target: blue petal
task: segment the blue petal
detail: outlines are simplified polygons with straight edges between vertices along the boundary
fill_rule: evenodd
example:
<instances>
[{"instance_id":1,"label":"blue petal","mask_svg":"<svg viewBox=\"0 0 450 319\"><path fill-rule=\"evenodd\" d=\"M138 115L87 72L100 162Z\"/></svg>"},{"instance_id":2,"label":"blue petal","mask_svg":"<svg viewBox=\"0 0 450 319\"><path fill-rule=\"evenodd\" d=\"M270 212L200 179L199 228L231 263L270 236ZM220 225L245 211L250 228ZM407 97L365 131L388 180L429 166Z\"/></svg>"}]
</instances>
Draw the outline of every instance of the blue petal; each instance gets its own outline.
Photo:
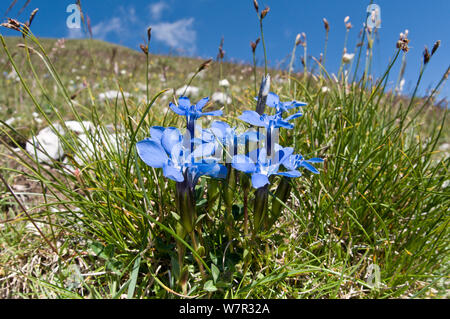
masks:
<instances>
[{"instance_id":1,"label":"blue petal","mask_svg":"<svg viewBox=\"0 0 450 319\"><path fill-rule=\"evenodd\" d=\"M315 174L319 174L319 171L313 166L307 162L305 161L304 161L299 165L305 168Z\"/></svg>"},{"instance_id":2,"label":"blue petal","mask_svg":"<svg viewBox=\"0 0 450 319\"><path fill-rule=\"evenodd\" d=\"M173 112L174 112L179 115L185 116L186 114L186 110L181 108L180 108L174 104L172 103L170 103L169 106Z\"/></svg>"},{"instance_id":3,"label":"blue petal","mask_svg":"<svg viewBox=\"0 0 450 319\"><path fill-rule=\"evenodd\" d=\"M279 175L291 178L296 178L302 176L302 175L299 171L295 170L290 170L292 171L284 172L280 172L276 175Z\"/></svg>"},{"instance_id":4,"label":"blue petal","mask_svg":"<svg viewBox=\"0 0 450 319\"><path fill-rule=\"evenodd\" d=\"M298 163L296 155L292 155L288 157L287 157L281 162L284 167L289 170L294 170L298 168Z\"/></svg>"},{"instance_id":5,"label":"blue petal","mask_svg":"<svg viewBox=\"0 0 450 319\"><path fill-rule=\"evenodd\" d=\"M267 106L271 107L276 108L280 102L279 96L276 94L272 92L270 92L267 97L267 103L266 101Z\"/></svg>"},{"instance_id":6,"label":"blue petal","mask_svg":"<svg viewBox=\"0 0 450 319\"><path fill-rule=\"evenodd\" d=\"M204 107L209 101L210 100L209 97L205 97L207 98L204 98L197 103L195 108L196 108L197 111L201 112Z\"/></svg>"},{"instance_id":7,"label":"blue petal","mask_svg":"<svg viewBox=\"0 0 450 319\"><path fill-rule=\"evenodd\" d=\"M276 158L280 164L281 163L282 163L289 159L292 154L293 154L294 150L292 147L287 147L283 148L276 153Z\"/></svg>"},{"instance_id":8,"label":"blue petal","mask_svg":"<svg viewBox=\"0 0 450 319\"><path fill-rule=\"evenodd\" d=\"M286 120L278 119L276 122L276 123L275 127L277 128L281 128L292 129L295 127L287 121Z\"/></svg>"},{"instance_id":9,"label":"blue petal","mask_svg":"<svg viewBox=\"0 0 450 319\"><path fill-rule=\"evenodd\" d=\"M319 158L314 158L307 160L307 162L312 163L323 163L324 161L323 159Z\"/></svg>"},{"instance_id":10,"label":"blue petal","mask_svg":"<svg viewBox=\"0 0 450 319\"><path fill-rule=\"evenodd\" d=\"M269 184L269 180L267 176L266 175L255 173L257 174L252 174L252 186L256 189L263 187L268 184Z\"/></svg>"},{"instance_id":11,"label":"blue petal","mask_svg":"<svg viewBox=\"0 0 450 319\"><path fill-rule=\"evenodd\" d=\"M161 139L161 144L167 153L171 154L174 146L182 141L182 136L178 129L173 127L168 127L164 132Z\"/></svg>"},{"instance_id":12,"label":"blue petal","mask_svg":"<svg viewBox=\"0 0 450 319\"><path fill-rule=\"evenodd\" d=\"M181 96L178 101L179 102L179 106L183 109L188 110L190 108L191 104L189 98L184 96Z\"/></svg>"},{"instance_id":13,"label":"blue petal","mask_svg":"<svg viewBox=\"0 0 450 319\"><path fill-rule=\"evenodd\" d=\"M161 139L163 134L165 130L165 127L158 126L154 126L150 128L150 135L151 139L159 143L161 143Z\"/></svg>"},{"instance_id":14,"label":"blue petal","mask_svg":"<svg viewBox=\"0 0 450 319\"><path fill-rule=\"evenodd\" d=\"M244 111L242 115L238 118L241 120L249 124L256 126L262 127L266 127L266 123L262 120L260 115L257 112L253 111Z\"/></svg>"},{"instance_id":15,"label":"blue petal","mask_svg":"<svg viewBox=\"0 0 450 319\"><path fill-rule=\"evenodd\" d=\"M221 121L217 121L211 124L211 129L215 136L217 136L217 138L221 140L225 138L227 134L227 131L231 129L229 125L226 123Z\"/></svg>"},{"instance_id":16,"label":"blue petal","mask_svg":"<svg viewBox=\"0 0 450 319\"><path fill-rule=\"evenodd\" d=\"M199 157L203 158L211 156L214 153L215 149L215 143L205 143L207 144L202 144L196 147L192 154L193 157L195 158L199 158Z\"/></svg>"},{"instance_id":17,"label":"blue petal","mask_svg":"<svg viewBox=\"0 0 450 319\"><path fill-rule=\"evenodd\" d=\"M284 121L287 121L288 122L299 117L300 117L304 115L300 112L298 112L284 119Z\"/></svg>"},{"instance_id":18,"label":"blue petal","mask_svg":"<svg viewBox=\"0 0 450 319\"><path fill-rule=\"evenodd\" d=\"M222 110L218 110L209 112L201 113L200 117L205 116L220 116L224 113L223 112Z\"/></svg>"},{"instance_id":19,"label":"blue petal","mask_svg":"<svg viewBox=\"0 0 450 319\"><path fill-rule=\"evenodd\" d=\"M178 169L170 165L167 165L167 164L163 166L163 173L165 177L175 181L178 182L182 182L184 181L184 177L181 171Z\"/></svg>"},{"instance_id":20,"label":"blue petal","mask_svg":"<svg viewBox=\"0 0 450 319\"><path fill-rule=\"evenodd\" d=\"M138 154L142 161L149 166L156 168L160 168L168 162L168 157L166 153L160 144L154 141L149 139L144 139L146 140L141 141L136 144Z\"/></svg>"},{"instance_id":21,"label":"blue petal","mask_svg":"<svg viewBox=\"0 0 450 319\"><path fill-rule=\"evenodd\" d=\"M285 109L291 109L299 107L305 106L308 104L306 103L295 101L291 101L289 102L283 102L282 104Z\"/></svg>"},{"instance_id":22,"label":"blue petal","mask_svg":"<svg viewBox=\"0 0 450 319\"><path fill-rule=\"evenodd\" d=\"M225 179L227 175L227 170L226 166L218 164L216 165L216 169L209 174L208 175L214 178L221 179ZM217 168L218 166L218 170Z\"/></svg>"},{"instance_id":23,"label":"blue petal","mask_svg":"<svg viewBox=\"0 0 450 319\"><path fill-rule=\"evenodd\" d=\"M236 169L237 170L247 173L254 173L256 170L256 166L254 162L249 158L247 156L241 155L235 155L232 160L232 167Z\"/></svg>"}]
</instances>

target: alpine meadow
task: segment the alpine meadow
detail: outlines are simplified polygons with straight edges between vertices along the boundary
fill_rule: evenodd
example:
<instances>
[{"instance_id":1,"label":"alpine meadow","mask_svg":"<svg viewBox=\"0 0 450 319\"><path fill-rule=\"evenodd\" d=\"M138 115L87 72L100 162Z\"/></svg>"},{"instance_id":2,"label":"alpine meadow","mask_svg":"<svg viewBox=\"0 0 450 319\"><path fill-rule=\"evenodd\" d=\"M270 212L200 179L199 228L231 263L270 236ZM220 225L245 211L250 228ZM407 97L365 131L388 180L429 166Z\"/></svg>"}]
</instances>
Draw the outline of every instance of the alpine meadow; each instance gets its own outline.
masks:
<instances>
[{"instance_id":1,"label":"alpine meadow","mask_svg":"<svg viewBox=\"0 0 450 319\"><path fill-rule=\"evenodd\" d=\"M242 50L248 54L248 62L236 63L227 57L227 38L218 38L217 58L200 58L153 52L153 45L159 38L160 28L151 27L133 31L142 35L140 45L135 49L97 39L84 1L77 1L72 10L80 14L83 39L41 38L33 32L43 8L9 19L17 9L13 0L0 27L0 299L328 299L449 298L450 123L447 100L441 93L450 73L449 65L444 65L432 88L425 92L424 77L448 39L429 39L429 43L411 43L411 30L398 30L397 42L391 43L389 62L380 69L374 62L381 21L380 7L367 0L368 11L360 13L366 20L360 31L347 15L339 26L322 19L319 39L303 32L293 35L285 64L273 65L266 23L275 10L256 0L247 0L259 30ZM411 93L404 93L406 63L419 65ZM345 30L340 51L331 50L329 43L332 28ZM313 42L322 44L322 54L313 57L309 46ZM410 50L425 47L419 60L409 58ZM340 61L338 70L328 70L327 60ZM350 37L357 37L356 46L350 46ZM28 0L23 9L34 4Z\"/></svg>"}]
</instances>

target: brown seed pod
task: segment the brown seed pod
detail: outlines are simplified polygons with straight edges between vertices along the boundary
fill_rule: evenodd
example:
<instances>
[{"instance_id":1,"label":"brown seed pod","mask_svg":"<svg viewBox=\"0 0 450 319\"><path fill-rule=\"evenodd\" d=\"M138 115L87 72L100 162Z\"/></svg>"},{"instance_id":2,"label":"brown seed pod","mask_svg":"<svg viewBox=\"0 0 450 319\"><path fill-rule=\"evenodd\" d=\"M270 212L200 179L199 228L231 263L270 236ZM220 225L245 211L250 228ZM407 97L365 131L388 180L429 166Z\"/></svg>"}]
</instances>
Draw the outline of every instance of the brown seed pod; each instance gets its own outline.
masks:
<instances>
[{"instance_id":1,"label":"brown seed pod","mask_svg":"<svg viewBox=\"0 0 450 319\"><path fill-rule=\"evenodd\" d=\"M148 55L149 50L148 52L148 46L146 46L142 44L140 44L140 47L144 54Z\"/></svg>"},{"instance_id":2,"label":"brown seed pod","mask_svg":"<svg viewBox=\"0 0 450 319\"><path fill-rule=\"evenodd\" d=\"M257 1L258 0L253 0L253 2L256 12L259 13L259 5Z\"/></svg>"},{"instance_id":3,"label":"brown seed pod","mask_svg":"<svg viewBox=\"0 0 450 319\"><path fill-rule=\"evenodd\" d=\"M200 72L208 68L210 65L212 61L212 59L210 59L206 61L201 64L198 69L198 72Z\"/></svg>"},{"instance_id":4,"label":"brown seed pod","mask_svg":"<svg viewBox=\"0 0 450 319\"><path fill-rule=\"evenodd\" d=\"M428 64L429 61L431 57L430 53L427 47L425 45L425 48L423 54L424 64Z\"/></svg>"},{"instance_id":5,"label":"brown seed pod","mask_svg":"<svg viewBox=\"0 0 450 319\"><path fill-rule=\"evenodd\" d=\"M270 9L271 8L267 7L261 12L261 20L265 18L265 17L268 13L270 10Z\"/></svg>"},{"instance_id":6,"label":"brown seed pod","mask_svg":"<svg viewBox=\"0 0 450 319\"><path fill-rule=\"evenodd\" d=\"M441 41L439 40L437 41L436 41L433 47L431 52L431 56L435 55L434 54L440 46Z\"/></svg>"},{"instance_id":7,"label":"brown seed pod","mask_svg":"<svg viewBox=\"0 0 450 319\"><path fill-rule=\"evenodd\" d=\"M326 18L323 18L324 27L327 33L330 31L330 27L329 23Z\"/></svg>"},{"instance_id":8,"label":"brown seed pod","mask_svg":"<svg viewBox=\"0 0 450 319\"><path fill-rule=\"evenodd\" d=\"M27 23L26 21L26 25L29 27L30 27L36 15L39 10L37 7L31 14L29 19Z\"/></svg>"}]
</instances>

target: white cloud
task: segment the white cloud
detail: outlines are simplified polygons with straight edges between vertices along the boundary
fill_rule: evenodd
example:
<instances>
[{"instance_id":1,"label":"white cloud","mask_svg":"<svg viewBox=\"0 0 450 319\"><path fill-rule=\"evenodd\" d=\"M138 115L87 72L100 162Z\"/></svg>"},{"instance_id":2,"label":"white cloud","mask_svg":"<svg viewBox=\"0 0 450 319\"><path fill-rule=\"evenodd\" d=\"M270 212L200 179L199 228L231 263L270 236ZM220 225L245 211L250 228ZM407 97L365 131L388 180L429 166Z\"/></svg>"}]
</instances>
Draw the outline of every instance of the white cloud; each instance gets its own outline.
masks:
<instances>
[{"instance_id":1,"label":"white cloud","mask_svg":"<svg viewBox=\"0 0 450 319\"><path fill-rule=\"evenodd\" d=\"M169 5L163 1L162 1L149 5L151 16L154 20L158 20L161 18L163 11L169 8Z\"/></svg>"},{"instance_id":2,"label":"white cloud","mask_svg":"<svg viewBox=\"0 0 450 319\"><path fill-rule=\"evenodd\" d=\"M109 33L115 33L118 35L123 34L123 27L124 21L117 17L115 17L107 21L103 21L99 23L92 27L92 31L94 38L105 40Z\"/></svg>"},{"instance_id":3,"label":"white cloud","mask_svg":"<svg viewBox=\"0 0 450 319\"><path fill-rule=\"evenodd\" d=\"M193 27L194 23L194 18L186 18L171 23L167 22L163 22L152 26L152 36L157 40L173 48L178 49L182 49L188 52L193 53L196 49L195 45L196 41L197 34Z\"/></svg>"}]
</instances>

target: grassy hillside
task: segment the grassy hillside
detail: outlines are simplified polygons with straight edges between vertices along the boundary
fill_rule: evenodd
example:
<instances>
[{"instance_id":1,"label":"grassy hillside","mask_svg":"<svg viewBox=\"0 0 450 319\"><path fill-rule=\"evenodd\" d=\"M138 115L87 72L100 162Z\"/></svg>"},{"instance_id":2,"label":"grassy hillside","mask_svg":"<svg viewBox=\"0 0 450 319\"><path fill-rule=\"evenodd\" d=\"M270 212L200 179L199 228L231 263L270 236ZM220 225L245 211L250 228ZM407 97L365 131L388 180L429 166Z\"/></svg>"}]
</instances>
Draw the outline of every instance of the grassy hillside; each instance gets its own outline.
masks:
<instances>
[{"instance_id":1,"label":"grassy hillside","mask_svg":"<svg viewBox=\"0 0 450 319\"><path fill-rule=\"evenodd\" d=\"M42 48L28 39L29 51L22 47L23 38L7 38L0 55L0 170L6 182L0 185L0 298L83 298L176 298L190 296L210 298L351 298L448 297L448 232L450 197L449 159L450 127L446 108L436 106L435 98L398 96L384 89L385 79L364 80L349 84L342 79L335 81L330 74L293 73L291 77L283 70L270 70L273 91L284 101L299 100L308 103L293 129L281 132L280 143L291 146L306 158L319 157L325 159L317 175L304 171L301 178L293 179L291 197L284 203L282 214L273 227L250 239L244 236L244 188L233 189L232 215L222 203L223 193L212 203L208 189L213 183L211 179L202 179L197 188L198 239L203 249L191 249L197 244L188 237L181 243L177 227L179 219L174 199L174 183L164 178L161 170L149 168L141 162L135 151L136 142L148 137L151 125L184 127L185 121L168 108L169 102L177 100L176 90L188 83L203 61L180 57L150 55L147 99L146 56L141 52L94 40L70 40L63 43L50 39L39 39ZM213 62L210 67L194 78L191 85L199 88L198 96L192 96L191 103L217 92L229 94L231 101L208 105L208 110L222 109L225 115L219 118L233 126L246 126L237 119L243 111L256 109L253 66ZM93 148L89 153L76 134L59 134L65 156L47 163L40 163L24 149L28 140L42 129L68 120L91 121L93 129L82 128ZM177 251L184 250L185 274L180 274ZM119 91L112 99L102 99L100 95L111 90ZM276 187L271 186L269 202L276 201ZM253 189L250 193L249 215L253 213ZM219 86L219 80L227 78L230 86ZM258 87L264 70L257 68ZM203 260L206 274L202 273L198 256ZM220 182L221 191L226 192L226 182ZM20 73L14 73L11 58Z\"/></svg>"}]
</instances>

